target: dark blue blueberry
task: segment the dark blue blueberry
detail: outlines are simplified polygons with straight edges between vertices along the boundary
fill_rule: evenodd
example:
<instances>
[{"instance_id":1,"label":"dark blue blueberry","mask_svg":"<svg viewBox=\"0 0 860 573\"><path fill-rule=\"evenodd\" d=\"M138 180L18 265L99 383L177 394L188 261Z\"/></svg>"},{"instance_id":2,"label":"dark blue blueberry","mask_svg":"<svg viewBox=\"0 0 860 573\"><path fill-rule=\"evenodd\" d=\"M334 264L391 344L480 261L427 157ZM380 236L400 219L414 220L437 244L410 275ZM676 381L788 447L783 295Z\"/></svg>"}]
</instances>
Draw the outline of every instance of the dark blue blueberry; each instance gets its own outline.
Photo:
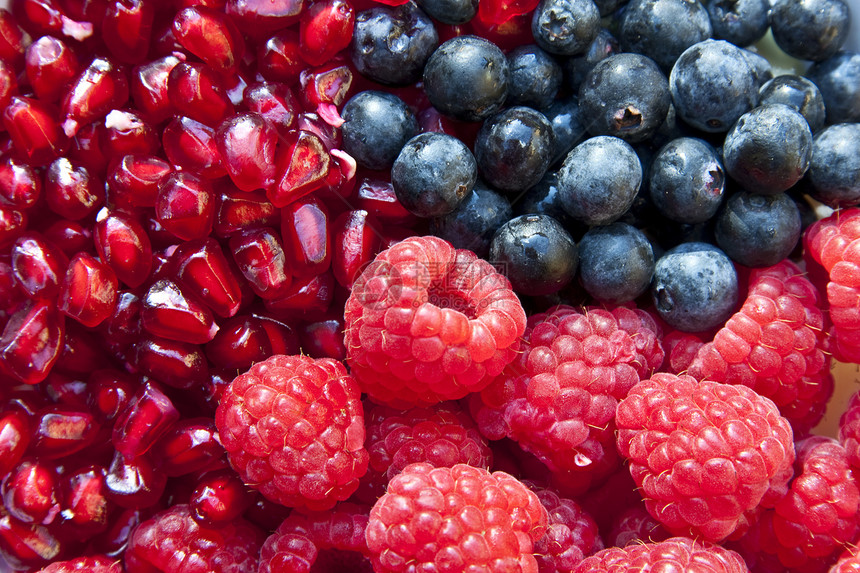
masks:
<instances>
[{"instance_id":1,"label":"dark blue blueberry","mask_svg":"<svg viewBox=\"0 0 860 573\"><path fill-rule=\"evenodd\" d=\"M502 106L507 96L509 73L506 56L496 45L485 39L469 35L456 37L443 43L430 57L424 69L423 77L425 92L431 104L441 113L463 121L480 121L496 113Z\"/></svg>"},{"instance_id":2,"label":"dark blue blueberry","mask_svg":"<svg viewBox=\"0 0 860 573\"><path fill-rule=\"evenodd\" d=\"M571 56L585 52L600 30L600 15L598 9L592 0L541 0L533 14L531 24L532 35L539 46L548 52L555 54Z\"/></svg>"},{"instance_id":3,"label":"dark blue blueberry","mask_svg":"<svg viewBox=\"0 0 860 573\"><path fill-rule=\"evenodd\" d=\"M440 22L451 25L458 25L463 24L469 21L475 16L478 6L478 0L417 0L418 5L429 15Z\"/></svg>"},{"instance_id":4,"label":"dark blue blueberry","mask_svg":"<svg viewBox=\"0 0 860 573\"><path fill-rule=\"evenodd\" d=\"M532 44L516 47L507 54L508 66L510 74L508 86L507 105L523 105L539 109L550 105L556 97L562 82L562 69L560 65L553 57L536 45Z\"/></svg>"},{"instance_id":5,"label":"dark blue blueberry","mask_svg":"<svg viewBox=\"0 0 860 573\"><path fill-rule=\"evenodd\" d=\"M568 215L562 206L557 181L558 171L548 171L541 181L516 200L513 204L515 215L530 214L542 214L549 215L560 223L576 238L582 235L588 229Z\"/></svg>"},{"instance_id":6,"label":"dark blue blueberry","mask_svg":"<svg viewBox=\"0 0 860 573\"><path fill-rule=\"evenodd\" d=\"M391 166L405 143L418 132L417 120L408 106L398 97L390 93L378 91L364 91L353 96L344 106L342 114L344 121L342 126L343 148L346 152L356 159L358 164L371 169L385 169Z\"/></svg>"},{"instance_id":7,"label":"dark blue blueberry","mask_svg":"<svg viewBox=\"0 0 860 573\"><path fill-rule=\"evenodd\" d=\"M601 17L606 17L611 15L629 0L593 0L598 9Z\"/></svg>"},{"instance_id":8,"label":"dark blue blueberry","mask_svg":"<svg viewBox=\"0 0 860 573\"><path fill-rule=\"evenodd\" d=\"M403 147L391 169L391 181L398 200L410 212L420 217L438 217L452 212L474 187L477 180L477 165L471 151L457 138L441 133L430 132L417 135L408 141Z\"/></svg>"},{"instance_id":9,"label":"dark blue blueberry","mask_svg":"<svg viewBox=\"0 0 860 573\"><path fill-rule=\"evenodd\" d=\"M599 62L613 55L621 53L619 42L608 29L602 27L598 34L588 47L584 54L570 57L564 60L562 65L564 72L564 82L573 92L577 92L586 75Z\"/></svg>"},{"instance_id":10,"label":"dark blue blueberry","mask_svg":"<svg viewBox=\"0 0 860 573\"><path fill-rule=\"evenodd\" d=\"M517 106L505 110L486 120L477 135L474 146L475 156L481 176L494 188L507 192L522 192L537 184L546 172L550 164L555 147L554 135L552 127L543 114L527 107Z\"/></svg>"},{"instance_id":11,"label":"dark blue blueberry","mask_svg":"<svg viewBox=\"0 0 860 573\"><path fill-rule=\"evenodd\" d=\"M499 228L492 240L490 248L489 261L510 280L513 288L518 293L529 296L547 295L558 291L571 282L575 275L578 262L578 252L574 240L561 224L548 215L522 215L512 219Z\"/></svg>"},{"instance_id":12,"label":"dark blue blueberry","mask_svg":"<svg viewBox=\"0 0 860 573\"><path fill-rule=\"evenodd\" d=\"M774 78L773 67L770 60L758 53L746 48L742 48L740 53L744 56L751 68L755 84L758 90L768 81Z\"/></svg>"},{"instance_id":13,"label":"dark blue blueberry","mask_svg":"<svg viewBox=\"0 0 860 573\"><path fill-rule=\"evenodd\" d=\"M742 49L722 40L706 40L690 47L678 58L669 75L669 83L672 100L678 115L686 122L700 130L715 133L728 131L738 118L757 104L759 86L755 79L753 71Z\"/></svg>"},{"instance_id":14,"label":"dark blue blueberry","mask_svg":"<svg viewBox=\"0 0 860 573\"><path fill-rule=\"evenodd\" d=\"M834 125L826 128L817 134L813 139L812 156L807 176L811 187L810 192L814 198L832 207L848 207L860 204L860 123Z\"/></svg>"},{"instance_id":15,"label":"dark blue blueberry","mask_svg":"<svg viewBox=\"0 0 860 573\"><path fill-rule=\"evenodd\" d=\"M768 104L759 107L741 116L726 136L723 146L723 161L726 172L746 190L755 193L779 193L787 190L800 180L808 169L812 143L812 134L808 124L801 114L785 104Z\"/></svg>"},{"instance_id":16,"label":"dark blue blueberry","mask_svg":"<svg viewBox=\"0 0 860 573\"><path fill-rule=\"evenodd\" d=\"M817 132L824 126L826 112L822 96L815 84L802 76L788 74L775 77L764 84L759 93L759 105L778 103L787 105L793 108L803 115L813 132Z\"/></svg>"},{"instance_id":17,"label":"dark blue blueberry","mask_svg":"<svg viewBox=\"0 0 860 573\"><path fill-rule=\"evenodd\" d=\"M700 332L722 326L735 311L739 298L737 273L730 259L718 248L708 243L692 242L681 244L668 251L657 260L651 288L652 299L659 316L671 326L685 332Z\"/></svg>"},{"instance_id":18,"label":"dark blue blueberry","mask_svg":"<svg viewBox=\"0 0 860 573\"><path fill-rule=\"evenodd\" d=\"M655 260L651 244L642 232L629 225L617 222L610 225L592 228L584 235L579 244L579 278L582 285L589 294L599 301L616 304L631 301L646 291L650 285L655 265Z\"/></svg>"},{"instance_id":19,"label":"dark blue blueberry","mask_svg":"<svg viewBox=\"0 0 860 573\"><path fill-rule=\"evenodd\" d=\"M771 8L770 17L771 32L776 43L784 52L793 57L805 60L821 61L834 56L846 41L850 26L850 12L848 4L842 0L776 0Z\"/></svg>"},{"instance_id":20,"label":"dark blue blueberry","mask_svg":"<svg viewBox=\"0 0 860 573\"><path fill-rule=\"evenodd\" d=\"M711 37L712 33L711 23L706 10L698 1L684 0L632 0L624 9L618 36L624 51L639 53L652 58L664 70L669 71L678 57L689 47Z\"/></svg>"},{"instance_id":21,"label":"dark blue blueberry","mask_svg":"<svg viewBox=\"0 0 860 573\"><path fill-rule=\"evenodd\" d=\"M774 265L786 258L794 249L799 239L801 231L801 220L799 211L793 199L783 193L772 195L763 195L744 192L738 192L728 198L724 207L717 217L714 233L717 244L731 259L742 265L750 267L765 267Z\"/></svg>"},{"instance_id":22,"label":"dark blue blueberry","mask_svg":"<svg viewBox=\"0 0 860 573\"><path fill-rule=\"evenodd\" d=\"M388 85L407 85L419 80L426 62L439 43L438 34L430 18L412 2L397 7L379 6L359 12L356 16L354 31L350 48L350 56L356 68L360 73L377 82Z\"/></svg>"},{"instance_id":23,"label":"dark blue blueberry","mask_svg":"<svg viewBox=\"0 0 860 573\"><path fill-rule=\"evenodd\" d=\"M699 223L707 221L715 214L722 202L725 188L725 174L717 152L712 146L700 139L684 137L669 142L658 151L651 165L649 176L649 184L650 198L659 211L668 218L683 223Z\"/></svg>"},{"instance_id":24,"label":"dark blue blueberry","mask_svg":"<svg viewBox=\"0 0 860 573\"><path fill-rule=\"evenodd\" d=\"M479 180L473 189L459 205L450 214L432 220L429 227L430 233L451 242L456 248L471 250L481 257L486 258L489 252L490 243L495 232L505 223L512 218L512 210L507 198L489 188L486 184Z\"/></svg>"},{"instance_id":25,"label":"dark blue blueberry","mask_svg":"<svg viewBox=\"0 0 860 573\"><path fill-rule=\"evenodd\" d=\"M826 121L831 124L842 123L860 122L860 53L847 51L838 54L826 60L814 64L807 69L805 76L816 84L820 91L824 101L826 110Z\"/></svg>"},{"instance_id":26,"label":"dark blue blueberry","mask_svg":"<svg viewBox=\"0 0 860 573\"><path fill-rule=\"evenodd\" d=\"M579 90L579 104L583 117L588 118L587 129L593 135L609 135L619 137L630 142L639 142L649 138L665 120L671 101L667 79L653 60L640 54L623 53L608 57L596 64L583 81Z\"/></svg>"},{"instance_id":27,"label":"dark blue blueberry","mask_svg":"<svg viewBox=\"0 0 860 573\"><path fill-rule=\"evenodd\" d=\"M712 26L714 38L726 40L738 46L743 47L753 44L763 37L769 28L768 12L770 6L768 0L704 0L704 4L708 12Z\"/></svg>"},{"instance_id":28,"label":"dark blue blueberry","mask_svg":"<svg viewBox=\"0 0 860 573\"><path fill-rule=\"evenodd\" d=\"M604 225L613 222L623 215L631 206L641 185L643 173L639 158L631 146L619 138L608 136L597 136L585 141L572 150L565 159L559 172L557 181L563 207L573 218L589 225Z\"/></svg>"},{"instance_id":29,"label":"dark blue blueberry","mask_svg":"<svg viewBox=\"0 0 860 573\"><path fill-rule=\"evenodd\" d=\"M555 146L552 158L551 165L555 164L566 156L568 152L581 142L586 135L584 120L576 98L571 97L555 100L551 105L541 110L551 125L555 136Z\"/></svg>"}]
</instances>

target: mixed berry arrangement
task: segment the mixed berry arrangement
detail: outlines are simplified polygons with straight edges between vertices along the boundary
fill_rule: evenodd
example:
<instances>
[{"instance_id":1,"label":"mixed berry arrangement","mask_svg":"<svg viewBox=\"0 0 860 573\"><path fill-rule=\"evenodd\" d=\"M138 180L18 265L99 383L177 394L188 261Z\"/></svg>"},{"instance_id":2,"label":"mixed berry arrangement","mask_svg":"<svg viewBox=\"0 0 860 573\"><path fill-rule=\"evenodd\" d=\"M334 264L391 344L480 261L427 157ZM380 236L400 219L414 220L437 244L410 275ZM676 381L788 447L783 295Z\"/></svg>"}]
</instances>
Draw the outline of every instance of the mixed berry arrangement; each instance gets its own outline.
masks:
<instances>
[{"instance_id":1,"label":"mixed berry arrangement","mask_svg":"<svg viewBox=\"0 0 860 573\"><path fill-rule=\"evenodd\" d=\"M834 391L833 363L860 363L860 53L844 49L853 27L846 0L13 0L0 14L0 572L189 573L511 573L668 572L837 573L860 570L860 392L850 400L833 437L815 434ZM804 73L781 73L758 51L766 37Z\"/></svg>"}]
</instances>

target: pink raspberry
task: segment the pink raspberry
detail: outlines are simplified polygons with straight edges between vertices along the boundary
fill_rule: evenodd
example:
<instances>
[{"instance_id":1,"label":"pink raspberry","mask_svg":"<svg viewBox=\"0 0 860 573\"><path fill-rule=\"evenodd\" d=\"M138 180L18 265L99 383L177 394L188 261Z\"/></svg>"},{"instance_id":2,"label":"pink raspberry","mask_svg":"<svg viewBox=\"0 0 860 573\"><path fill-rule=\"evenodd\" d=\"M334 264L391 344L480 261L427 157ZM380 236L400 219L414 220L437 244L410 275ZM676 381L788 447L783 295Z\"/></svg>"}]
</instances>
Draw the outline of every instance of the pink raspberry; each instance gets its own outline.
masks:
<instances>
[{"instance_id":1,"label":"pink raspberry","mask_svg":"<svg viewBox=\"0 0 860 573\"><path fill-rule=\"evenodd\" d=\"M629 468L650 513L672 533L689 535L715 541L724 539L746 524L747 514L763 503L769 503L783 491L790 477L795 454L791 428L772 402L746 387L707 381L698 382L690 376L659 373L636 385L619 405L617 411L618 449L630 462Z\"/></svg>"},{"instance_id":2,"label":"pink raspberry","mask_svg":"<svg viewBox=\"0 0 860 573\"><path fill-rule=\"evenodd\" d=\"M860 468L860 391L852 394L839 421L839 440L845 450L849 465L853 468Z\"/></svg>"},{"instance_id":3,"label":"pink raspberry","mask_svg":"<svg viewBox=\"0 0 860 573\"><path fill-rule=\"evenodd\" d=\"M828 573L860 573L860 555L855 548L855 553L846 552L832 567Z\"/></svg>"},{"instance_id":4,"label":"pink raspberry","mask_svg":"<svg viewBox=\"0 0 860 573\"><path fill-rule=\"evenodd\" d=\"M532 487L549 516L546 534L536 542L534 549L540 573L569 573L586 557L604 548L594 519L574 500L561 497L552 490Z\"/></svg>"},{"instance_id":5,"label":"pink raspberry","mask_svg":"<svg viewBox=\"0 0 860 573\"><path fill-rule=\"evenodd\" d=\"M347 360L353 374L373 401L399 408L431 405L441 401L458 399L483 388L514 358L526 323L525 313L508 280L488 263L469 251L456 249L445 240L428 236L405 239L379 254L357 280L347 300L344 313Z\"/></svg>"},{"instance_id":6,"label":"pink raspberry","mask_svg":"<svg viewBox=\"0 0 860 573\"><path fill-rule=\"evenodd\" d=\"M259 490L266 498L286 506L321 510L333 507L337 501L346 499L357 489L360 477L367 471L368 455L364 447L364 418L358 385L340 362L326 358L315 359L305 356L276 355L254 365L247 372L236 377L224 391L215 418L221 441L228 454L230 463L247 484Z\"/></svg>"},{"instance_id":7,"label":"pink raspberry","mask_svg":"<svg viewBox=\"0 0 860 573\"><path fill-rule=\"evenodd\" d=\"M686 373L690 366L693 362L699 350L705 343L699 335L684 332L676 330L672 330L663 334L661 342L665 352L666 356L661 370L667 372L674 374L679 374Z\"/></svg>"},{"instance_id":8,"label":"pink raspberry","mask_svg":"<svg viewBox=\"0 0 860 573\"><path fill-rule=\"evenodd\" d=\"M623 548L607 548L582 561L574 573L617 573L629 571L669 571L705 573L749 573L742 558L735 552L711 543L682 537L675 537L656 543L633 544Z\"/></svg>"},{"instance_id":9,"label":"pink raspberry","mask_svg":"<svg viewBox=\"0 0 860 573\"><path fill-rule=\"evenodd\" d=\"M654 543L664 541L671 536L662 526L647 510L644 505L640 503L629 508L616 517L610 530L604 538L605 544L610 547L625 547L633 543Z\"/></svg>"},{"instance_id":10,"label":"pink raspberry","mask_svg":"<svg viewBox=\"0 0 860 573\"><path fill-rule=\"evenodd\" d=\"M128 546L125 552L125 566L127 573L256 573L259 550L265 538L261 531L246 521L239 519L211 528L200 525L192 516L192 512L188 505L176 505L157 514L137 527L130 537Z\"/></svg>"},{"instance_id":11,"label":"pink raspberry","mask_svg":"<svg viewBox=\"0 0 860 573\"><path fill-rule=\"evenodd\" d=\"M400 573L424 571L444 571L448 573L464 573L472 571L530 573L537 573L538 569L534 554L534 545L544 534L547 524L547 513L534 493L510 475L459 464L451 468L434 468L425 462L409 465L391 481L386 492L371 509L366 536L367 543L376 573Z\"/></svg>"},{"instance_id":12,"label":"pink raspberry","mask_svg":"<svg viewBox=\"0 0 860 573\"><path fill-rule=\"evenodd\" d=\"M96 556L80 557L60 562L55 562L38 571L38 573L123 573L122 561L100 555Z\"/></svg>"}]
</instances>

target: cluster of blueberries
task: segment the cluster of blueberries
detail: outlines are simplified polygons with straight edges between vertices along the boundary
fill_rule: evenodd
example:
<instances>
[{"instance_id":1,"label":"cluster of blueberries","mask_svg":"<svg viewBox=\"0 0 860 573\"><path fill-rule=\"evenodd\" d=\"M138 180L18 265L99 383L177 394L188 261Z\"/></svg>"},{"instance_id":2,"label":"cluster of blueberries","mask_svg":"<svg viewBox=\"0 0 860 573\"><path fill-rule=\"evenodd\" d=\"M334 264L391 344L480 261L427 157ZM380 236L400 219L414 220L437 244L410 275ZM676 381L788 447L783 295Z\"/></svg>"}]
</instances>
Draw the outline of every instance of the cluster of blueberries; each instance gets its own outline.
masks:
<instances>
[{"instance_id":1,"label":"cluster of blueberries","mask_svg":"<svg viewBox=\"0 0 860 573\"><path fill-rule=\"evenodd\" d=\"M505 52L487 39L465 34L441 43L433 20L456 26L475 17L476 0L419 0L396 7L380 6L358 13L350 53L358 72L386 87L421 83L432 108L457 123L482 122L471 147L450 133L421 131L415 113L401 98L383 89L358 93L343 108L344 147L364 168L388 170L399 201L411 212L428 220L428 230L499 265L520 295L564 300L586 295L605 303L624 303L649 294L660 315L674 328L697 333L721 325L735 309L739 295L735 263L752 267L772 266L796 251L803 227L815 218L808 197L835 208L860 204L860 54L842 49L851 31L849 6L840 0L541 0L530 19L533 42ZM770 62L751 47L769 32L782 52L809 63L804 75L774 75Z\"/></svg>"}]
</instances>

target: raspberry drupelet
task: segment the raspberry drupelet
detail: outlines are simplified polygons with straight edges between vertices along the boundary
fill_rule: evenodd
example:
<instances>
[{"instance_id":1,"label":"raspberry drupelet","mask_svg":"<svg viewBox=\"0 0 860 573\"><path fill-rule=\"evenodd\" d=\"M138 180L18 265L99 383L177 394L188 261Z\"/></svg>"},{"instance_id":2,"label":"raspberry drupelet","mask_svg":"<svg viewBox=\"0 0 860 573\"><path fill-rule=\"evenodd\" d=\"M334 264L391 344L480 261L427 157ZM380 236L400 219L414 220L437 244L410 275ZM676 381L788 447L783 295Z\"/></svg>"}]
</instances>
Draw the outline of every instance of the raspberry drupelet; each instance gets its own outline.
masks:
<instances>
[{"instance_id":1,"label":"raspberry drupelet","mask_svg":"<svg viewBox=\"0 0 860 573\"><path fill-rule=\"evenodd\" d=\"M552 490L535 487L528 483L548 513L548 523L546 533L535 543L535 553L540 573L569 573L587 556L603 549L603 543L594 520L576 501L562 497Z\"/></svg>"},{"instance_id":2,"label":"raspberry drupelet","mask_svg":"<svg viewBox=\"0 0 860 573\"><path fill-rule=\"evenodd\" d=\"M699 573L749 573L748 569L739 554L712 543L681 537L674 537L658 543L633 544L623 548L607 548L582 561L573 573L612 573L624 571L695 571Z\"/></svg>"},{"instance_id":3,"label":"raspberry drupelet","mask_svg":"<svg viewBox=\"0 0 860 573\"><path fill-rule=\"evenodd\" d=\"M83 557L52 563L36 573L123 573L123 569L121 560L114 559L101 555Z\"/></svg>"}]
</instances>

